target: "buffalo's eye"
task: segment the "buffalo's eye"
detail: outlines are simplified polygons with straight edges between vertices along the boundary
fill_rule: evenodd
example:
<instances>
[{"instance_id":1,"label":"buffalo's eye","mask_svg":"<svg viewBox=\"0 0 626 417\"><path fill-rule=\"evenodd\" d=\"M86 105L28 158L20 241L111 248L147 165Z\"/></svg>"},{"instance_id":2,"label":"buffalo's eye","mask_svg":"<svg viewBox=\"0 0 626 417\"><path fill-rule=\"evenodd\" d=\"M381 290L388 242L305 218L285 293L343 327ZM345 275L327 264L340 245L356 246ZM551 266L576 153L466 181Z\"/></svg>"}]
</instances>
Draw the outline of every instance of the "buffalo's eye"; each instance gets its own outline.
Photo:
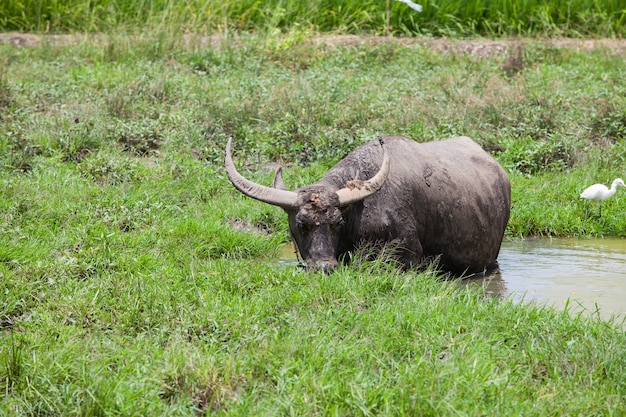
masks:
<instances>
[{"instance_id":1,"label":"buffalo's eye","mask_svg":"<svg viewBox=\"0 0 626 417\"><path fill-rule=\"evenodd\" d=\"M336 210L330 217L329 215L329 223L333 225L335 227L339 227L344 225L344 219L342 215L339 211L340 210Z\"/></svg>"},{"instance_id":2,"label":"buffalo's eye","mask_svg":"<svg viewBox=\"0 0 626 417\"><path fill-rule=\"evenodd\" d=\"M302 233L306 233L310 231L311 229L311 225L305 223L299 222L298 221L297 226L298 230Z\"/></svg>"}]
</instances>

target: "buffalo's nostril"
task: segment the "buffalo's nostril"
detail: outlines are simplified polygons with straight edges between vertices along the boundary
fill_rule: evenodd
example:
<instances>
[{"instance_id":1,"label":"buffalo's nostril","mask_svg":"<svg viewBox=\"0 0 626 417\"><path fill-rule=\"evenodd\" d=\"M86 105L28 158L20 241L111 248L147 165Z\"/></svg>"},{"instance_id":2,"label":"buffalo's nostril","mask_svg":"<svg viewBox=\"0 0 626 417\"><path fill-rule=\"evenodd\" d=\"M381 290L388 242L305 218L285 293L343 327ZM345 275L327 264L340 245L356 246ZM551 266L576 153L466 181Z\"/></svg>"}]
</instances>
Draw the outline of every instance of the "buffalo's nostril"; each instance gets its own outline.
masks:
<instances>
[{"instance_id":1,"label":"buffalo's nostril","mask_svg":"<svg viewBox=\"0 0 626 417\"><path fill-rule=\"evenodd\" d=\"M314 268L319 271L321 271L326 274L329 274L335 271L337 267L337 261L332 260L330 261L320 261L315 264Z\"/></svg>"}]
</instances>

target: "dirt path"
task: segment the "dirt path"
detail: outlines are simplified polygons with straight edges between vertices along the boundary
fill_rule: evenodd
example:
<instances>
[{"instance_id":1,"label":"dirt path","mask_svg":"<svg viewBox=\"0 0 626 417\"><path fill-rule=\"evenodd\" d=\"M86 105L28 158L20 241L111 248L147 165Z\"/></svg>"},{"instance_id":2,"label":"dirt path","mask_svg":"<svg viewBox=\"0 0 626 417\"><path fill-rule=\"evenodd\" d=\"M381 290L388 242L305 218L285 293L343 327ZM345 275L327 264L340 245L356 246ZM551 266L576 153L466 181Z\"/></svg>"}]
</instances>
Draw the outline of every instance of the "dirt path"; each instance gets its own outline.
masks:
<instances>
[{"instance_id":1,"label":"dirt path","mask_svg":"<svg viewBox=\"0 0 626 417\"><path fill-rule=\"evenodd\" d=\"M393 42L403 45L421 44L443 52L459 52L481 56L489 56L507 51L514 46L522 44L538 44L550 47L565 48L582 51L588 51L601 48L612 50L615 54L626 55L626 39L580 39L558 38L535 39L527 38L492 39L481 38L477 39L421 38L408 38L377 36L353 35L320 35L312 39L313 44L323 44L340 47L370 44L374 45L389 42ZM35 46L45 42L51 45L67 45L76 44L87 41L98 41L98 39L106 39L104 35L85 35L79 34L57 35L40 35L28 33L7 32L0 34L0 43L7 43L22 47ZM191 47L202 48L218 45L223 40L218 36L202 36L186 35L183 39L183 43Z\"/></svg>"},{"instance_id":2,"label":"dirt path","mask_svg":"<svg viewBox=\"0 0 626 417\"><path fill-rule=\"evenodd\" d=\"M507 51L512 47L522 44L537 44L559 48L568 48L576 50L588 51L601 48L609 49L619 54L626 54L626 39L570 39L566 38L540 39L523 38L493 39L482 38L472 39L428 38L398 38L346 35L340 36L324 36L316 38L317 42L340 46L372 43L376 44L384 42L396 42L404 45L421 44L443 52L463 52L471 55L488 56Z\"/></svg>"}]
</instances>

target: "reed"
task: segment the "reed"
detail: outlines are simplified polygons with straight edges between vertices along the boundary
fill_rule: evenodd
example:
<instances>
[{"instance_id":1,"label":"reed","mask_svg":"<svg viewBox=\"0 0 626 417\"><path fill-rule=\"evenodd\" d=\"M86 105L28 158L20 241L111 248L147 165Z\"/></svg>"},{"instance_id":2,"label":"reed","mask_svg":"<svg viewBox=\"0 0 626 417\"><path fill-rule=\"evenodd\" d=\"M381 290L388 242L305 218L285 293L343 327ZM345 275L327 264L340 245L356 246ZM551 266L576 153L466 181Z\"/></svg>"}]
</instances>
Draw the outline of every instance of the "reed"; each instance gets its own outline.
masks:
<instances>
[{"instance_id":1,"label":"reed","mask_svg":"<svg viewBox=\"0 0 626 417\"><path fill-rule=\"evenodd\" d=\"M423 7L423 12L417 12L398 1L391 1L388 17L385 0L369 0L358 2L343 0L270 0L261 2L250 0L233 1L203 0L190 0L182 2L171 0L103 0L99 1L79 0L60 1L56 0L5 0L0 12L0 30L59 32L75 31L84 32L102 32L143 29L180 30L205 33L228 30L257 32L262 31L287 30L304 27L316 31L351 33L367 32L376 33L416 34L468 36L476 35L491 36L523 35L594 36L623 37L626 33L626 10L621 0L610 0L591 2L584 0L428 0L418 1Z\"/></svg>"}]
</instances>

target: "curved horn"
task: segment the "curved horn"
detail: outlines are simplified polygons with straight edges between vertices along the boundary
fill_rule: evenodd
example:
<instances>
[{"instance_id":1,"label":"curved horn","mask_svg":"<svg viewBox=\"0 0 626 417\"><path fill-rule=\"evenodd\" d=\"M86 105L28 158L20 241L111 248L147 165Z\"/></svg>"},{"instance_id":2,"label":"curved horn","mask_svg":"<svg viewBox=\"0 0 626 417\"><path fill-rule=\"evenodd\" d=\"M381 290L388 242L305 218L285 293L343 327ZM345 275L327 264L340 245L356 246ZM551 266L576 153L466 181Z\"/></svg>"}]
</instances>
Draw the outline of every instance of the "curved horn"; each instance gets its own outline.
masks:
<instances>
[{"instance_id":1,"label":"curved horn","mask_svg":"<svg viewBox=\"0 0 626 417\"><path fill-rule=\"evenodd\" d=\"M344 206L363 199L368 196L378 191L382 187L388 176L390 163L390 159L382 137L379 137L379 142L382 148L383 154L383 160L380 168L377 174L369 180L365 181L356 180L348 182L346 187L341 189L336 192L339 198L340 206Z\"/></svg>"},{"instance_id":2,"label":"curved horn","mask_svg":"<svg viewBox=\"0 0 626 417\"><path fill-rule=\"evenodd\" d=\"M226 148L225 155L225 166L227 175L229 179L236 188L245 195L263 202L285 208L291 208L295 206L297 197L296 193L291 191L276 189L257 184L243 177L236 169L232 160L231 148L232 144L232 138L229 138Z\"/></svg>"}]
</instances>

